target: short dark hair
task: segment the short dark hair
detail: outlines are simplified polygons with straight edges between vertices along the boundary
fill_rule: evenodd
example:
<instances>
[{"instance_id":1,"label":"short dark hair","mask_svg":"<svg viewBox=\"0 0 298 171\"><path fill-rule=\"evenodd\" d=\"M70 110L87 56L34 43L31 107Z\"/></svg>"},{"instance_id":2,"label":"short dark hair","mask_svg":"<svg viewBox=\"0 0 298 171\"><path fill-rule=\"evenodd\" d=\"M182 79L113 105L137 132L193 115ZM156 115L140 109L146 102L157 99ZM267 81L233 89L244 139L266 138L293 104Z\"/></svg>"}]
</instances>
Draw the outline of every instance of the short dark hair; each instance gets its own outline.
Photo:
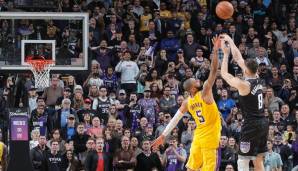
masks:
<instances>
[{"instance_id":1,"label":"short dark hair","mask_svg":"<svg viewBox=\"0 0 298 171\"><path fill-rule=\"evenodd\" d=\"M258 62L257 64L256 60L252 59L247 59L245 63L247 68L248 68L251 73L252 74L256 74L258 69Z\"/></svg>"}]
</instances>

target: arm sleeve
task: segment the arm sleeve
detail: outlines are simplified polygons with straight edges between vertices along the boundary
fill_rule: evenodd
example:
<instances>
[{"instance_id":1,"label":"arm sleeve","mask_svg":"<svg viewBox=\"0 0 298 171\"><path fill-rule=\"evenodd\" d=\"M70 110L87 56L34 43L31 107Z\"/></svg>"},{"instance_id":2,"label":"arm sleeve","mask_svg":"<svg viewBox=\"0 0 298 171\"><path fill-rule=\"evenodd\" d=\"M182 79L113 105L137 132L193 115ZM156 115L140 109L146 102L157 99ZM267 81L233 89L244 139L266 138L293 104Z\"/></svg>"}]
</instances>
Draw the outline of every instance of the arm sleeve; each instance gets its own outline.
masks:
<instances>
[{"instance_id":1,"label":"arm sleeve","mask_svg":"<svg viewBox=\"0 0 298 171\"><path fill-rule=\"evenodd\" d=\"M176 126L182 117L183 115L184 114L179 111L181 110L178 110L175 115L166 127L162 134L162 135L166 136L170 134L170 133Z\"/></svg>"},{"instance_id":2,"label":"arm sleeve","mask_svg":"<svg viewBox=\"0 0 298 171\"><path fill-rule=\"evenodd\" d=\"M121 61L116 65L115 70L117 72L121 72L122 68L122 61Z\"/></svg>"}]
</instances>

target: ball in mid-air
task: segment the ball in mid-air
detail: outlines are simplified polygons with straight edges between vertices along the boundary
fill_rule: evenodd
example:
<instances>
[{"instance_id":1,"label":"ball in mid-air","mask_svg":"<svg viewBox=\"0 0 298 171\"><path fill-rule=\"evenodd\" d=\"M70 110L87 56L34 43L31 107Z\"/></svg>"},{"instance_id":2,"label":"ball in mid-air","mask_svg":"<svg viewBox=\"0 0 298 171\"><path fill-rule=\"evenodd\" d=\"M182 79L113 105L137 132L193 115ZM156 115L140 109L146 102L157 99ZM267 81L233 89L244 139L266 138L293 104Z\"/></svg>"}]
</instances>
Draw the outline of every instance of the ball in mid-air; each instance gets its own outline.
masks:
<instances>
[{"instance_id":1,"label":"ball in mid-air","mask_svg":"<svg viewBox=\"0 0 298 171\"><path fill-rule=\"evenodd\" d=\"M233 6L230 2L226 1L222 1L218 3L216 7L216 15L220 18L225 20L231 18L234 12L234 10Z\"/></svg>"}]
</instances>

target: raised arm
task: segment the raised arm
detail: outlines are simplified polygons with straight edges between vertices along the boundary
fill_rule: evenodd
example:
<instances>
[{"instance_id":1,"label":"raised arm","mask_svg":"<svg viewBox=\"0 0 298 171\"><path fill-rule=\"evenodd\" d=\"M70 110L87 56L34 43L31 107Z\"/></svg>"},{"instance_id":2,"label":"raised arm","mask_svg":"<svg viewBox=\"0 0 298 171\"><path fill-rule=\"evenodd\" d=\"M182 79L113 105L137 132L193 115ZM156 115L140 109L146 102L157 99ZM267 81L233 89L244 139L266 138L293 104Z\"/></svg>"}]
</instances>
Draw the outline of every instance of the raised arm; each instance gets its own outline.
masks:
<instances>
[{"instance_id":1,"label":"raised arm","mask_svg":"<svg viewBox=\"0 0 298 171\"><path fill-rule=\"evenodd\" d=\"M246 95L248 94L250 90L249 87L249 83L240 79L236 77L235 77L229 73L228 72L228 60L230 53L230 46L227 46L223 40L221 43L221 47L223 51L224 55L221 66L221 75L224 80L231 86L236 88L239 92L240 95Z\"/></svg>"},{"instance_id":2,"label":"raised arm","mask_svg":"<svg viewBox=\"0 0 298 171\"><path fill-rule=\"evenodd\" d=\"M224 36L223 34L224 40L225 41L227 41L230 46L232 55L234 60L236 61L239 66L242 69L243 73L246 69L245 62L240 51L237 47L232 39L229 35L225 34Z\"/></svg>"},{"instance_id":3,"label":"raised arm","mask_svg":"<svg viewBox=\"0 0 298 171\"><path fill-rule=\"evenodd\" d=\"M213 103L214 99L213 98L212 92L212 88L216 78L218 66L219 61L218 58L218 49L219 49L221 44L220 43L221 41L219 37L216 37L212 40L214 45L212 54L213 53L211 61L211 67L210 72L208 78L204 83L202 92L203 100L208 104L209 104Z\"/></svg>"}]
</instances>

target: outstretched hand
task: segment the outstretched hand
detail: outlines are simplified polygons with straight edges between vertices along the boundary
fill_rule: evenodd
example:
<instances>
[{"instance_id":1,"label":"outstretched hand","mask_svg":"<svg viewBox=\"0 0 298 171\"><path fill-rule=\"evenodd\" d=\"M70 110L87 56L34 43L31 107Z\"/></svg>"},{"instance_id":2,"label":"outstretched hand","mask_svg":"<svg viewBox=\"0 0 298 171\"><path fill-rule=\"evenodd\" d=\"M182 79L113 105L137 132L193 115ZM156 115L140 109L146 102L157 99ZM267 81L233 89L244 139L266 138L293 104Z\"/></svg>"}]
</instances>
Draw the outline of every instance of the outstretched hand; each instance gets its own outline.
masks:
<instances>
[{"instance_id":1,"label":"outstretched hand","mask_svg":"<svg viewBox=\"0 0 298 171\"><path fill-rule=\"evenodd\" d=\"M221 35L220 37L221 41L221 48L224 54L224 56L227 56L228 57L230 53L231 50L229 40L228 42L228 37L226 40L227 35L223 34L225 35Z\"/></svg>"},{"instance_id":2,"label":"outstretched hand","mask_svg":"<svg viewBox=\"0 0 298 171\"><path fill-rule=\"evenodd\" d=\"M212 42L214 46L213 47L214 50L218 50L221 46L221 41L220 36L216 36L212 38Z\"/></svg>"},{"instance_id":3,"label":"outstretched hand","mask_svg":"<svg viewBox=\"0 0 298 171\"><path fill-rule=\"evenodd\" d=\"M164 143L165 137L164 135L160 135L156 140L154 140L151 146L153 150L157 150L161 144L162 145Z\"/></svg>"}]
</instances>

